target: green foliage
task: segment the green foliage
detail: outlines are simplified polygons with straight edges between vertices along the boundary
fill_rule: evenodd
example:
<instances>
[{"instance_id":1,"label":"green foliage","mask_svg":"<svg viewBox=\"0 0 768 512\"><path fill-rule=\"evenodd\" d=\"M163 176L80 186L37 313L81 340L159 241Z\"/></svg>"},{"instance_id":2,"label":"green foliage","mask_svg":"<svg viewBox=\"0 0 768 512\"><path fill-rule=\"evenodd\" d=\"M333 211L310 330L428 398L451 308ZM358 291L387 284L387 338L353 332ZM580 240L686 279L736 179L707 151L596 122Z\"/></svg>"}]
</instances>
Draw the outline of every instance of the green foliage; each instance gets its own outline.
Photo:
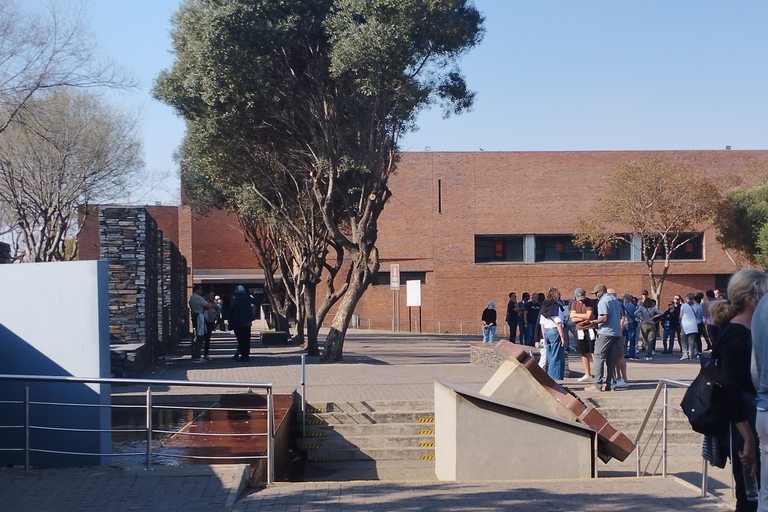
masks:
<instances>
[{"instance_id":1,"label":"green foliage","mask_svg":"<svg viewBox=\"0 0 768 512\"><path fill-rule=\"evenodd\" d=\"M768 182L763 185L748 189L734 188L728 191L726 198L717 220L718 240L725 248L734 249L742 253L752 262L768 268Z\"/></svg>"}]
</instances>

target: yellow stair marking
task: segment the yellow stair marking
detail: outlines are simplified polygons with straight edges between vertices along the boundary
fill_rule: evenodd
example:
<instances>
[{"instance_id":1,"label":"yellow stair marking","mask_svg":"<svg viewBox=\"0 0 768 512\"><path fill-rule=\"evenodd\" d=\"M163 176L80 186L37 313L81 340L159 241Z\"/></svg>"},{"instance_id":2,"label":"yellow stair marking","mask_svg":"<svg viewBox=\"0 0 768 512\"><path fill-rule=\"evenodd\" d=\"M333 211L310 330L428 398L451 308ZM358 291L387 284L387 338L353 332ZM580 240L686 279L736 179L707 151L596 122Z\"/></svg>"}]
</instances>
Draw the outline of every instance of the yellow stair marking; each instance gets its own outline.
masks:
<instances>
[{"instance_id":1,"label":"yellow stair marking","mask_svg":"<svg viewBox=\"0 0 768 512\"><path fill-rule=\"evenodd\" d=\"M310 406L310 407L307 408L307 412L312 413L320 413L324 412L324 408L320 407L320 408Z\"/></svg>"},{"instance_id":2,"label":"yellow stair marking","mask_svg":"<svg viewBox=\"0 0 768 512\"><path fill-rule=\"evenodd\" d=\"M317 444L314 444L310 445L303 445L303 448L309 450L313 450L320 449L321 445Z\"/></svg>"},{"instance_id":3,"label":"yellow stair marking","mask_svg":"<svg viewBox=\"0 0 768 512\"><path fill-rule=\"evenodd\" d=\"M318 425L326 423L323 421L325 420L317 419L315 420L307 420L306 424L311 425Z\"/></svg>"},{"instance_id":4,"label":"yellow stair marking","mask_svg":"<svg viewBox=\"0 0 768 512\"><path fill-rule=\"evenodd\" d=\"M326 457L316 457L308 460L313 461L332 461L332 457L328 456Z\"/></svg>"},{"instance_id":5,"label":"yellow stair marking","mask_svg":"<svg viewBox=\"0 0 768 512\"><path fill-rule=\"evenodd\" d=\"M305 437L324 437L324 432L308 432Z\"/></svg>"},{"instance_id":6,"label":"yellow stair marking","mask_svg":"<svg viewBox=\"0 0 768 512\"><path fill-rule=\"evenodd\" d=\"M422 423L432 423L434 422L434 418L419 418L418 417L417 422Z\"/></svg>"},{"instance_id":7,"label":"yellow stair marking","mask_svg":"<svg viewBox=\"0 0 768 512\"><path fill-rule=\"evenodd\" d=\"M422 442L424 443L419 443L419 447L434 447L436 443L432 442Z\"/></svg>"},{"instance_id":8,"label":"yellow stair marking","mask_svg":"<svg viewBox=\"0 0 768 512\"><path fill-rule=\"evenodd\" d=\"M419 429L418 434L423 435L431 435L435 433L435 431L433 430L420 430Z\"/></svg>"},{"instance_id":9,"label":"yellow stair marking","mask_svg":"<svg viewBox=\"0 0 768 512\"><path fill-rule=\"evenodd\" d=\"M434 460L435 458L435 456L433 455L422 455L421 458L421 460Z\"/></svg>"}]
</instances>

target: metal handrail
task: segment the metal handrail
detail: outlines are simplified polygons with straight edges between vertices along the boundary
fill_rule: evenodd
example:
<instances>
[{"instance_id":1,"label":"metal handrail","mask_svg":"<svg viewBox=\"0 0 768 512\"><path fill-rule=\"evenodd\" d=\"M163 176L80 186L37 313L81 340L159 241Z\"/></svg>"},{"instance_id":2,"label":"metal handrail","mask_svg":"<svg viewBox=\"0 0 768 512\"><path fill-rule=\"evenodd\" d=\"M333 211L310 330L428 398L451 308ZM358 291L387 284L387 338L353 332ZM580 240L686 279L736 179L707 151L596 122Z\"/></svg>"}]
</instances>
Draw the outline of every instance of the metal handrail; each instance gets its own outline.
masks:
<instances>
[{"instance_id":1,"label":"metal handrail","mask_svg":"<svg viewBox=\"0 0 768 512\"><path fill-rule=\"evenodd\" d=\"M230 460L243 459L267 459L267 484L273 483L275 462L274 449L274 401L273 383L203 381L190 381L151 379L119 378L104 378L61 376L0 374L0 381L24 382L24 400L11 402L24 405L24 424L12 427L24 429L24 448L8 448L3 451L24 451L25 470L30 471L30 451L72 455L115 456L138 455L142 453L112 453L108 454L36 449L30 446L30 429L70 431L75 429L35 425L30 424L30 408L34 405L48 405L76 407L83 406L114 407L110 404L85 404L54 402L34 402L30 400L29 382L62 382L88 384L138 385L146 388L145 403L143 407L146 411L146 429L126 429L110 430L108 432L147 431L146 470L152 470L152 434L166 432L152 427L152 386L179 386L186 387L264 389L267 395L267 433L235 434L239 436L267 436L267 455L256 456L220 457L171 454L162 454L163 457L197 458ZM106 432L105 430L91 429L77 429L84 431ZM209 433L218 436L223 434ZM7 401L2 403L12 403Z\"/></svg>"},{"instance_id":2,"label":"metal handrail","mask_svg":"<svg viewBox=\"0 0 768 512\"><path fill-rule=\"evenodd\" d=\"M681 388L688 388L692 382L666 378L661 378L658 383L634 440L636 456L636 476L641 477L641 458L647 448L658 423L658 417L651 432L647 437L642 449L639 442L652 415L657 403L660 393L663 397L662 408L660 415L662 426L661 438L662 450L661 456L662 476L667 478L667 442L668 420L668 409L683 410L679 405L669 404L668 388L671 386ZM707 460L702 456L702 472L701 497L705 497L707 493ZM649 456L649 461L655 455L659 440ZM658 468L658 464L654 470Z\"/></svg>"}]
</instances>

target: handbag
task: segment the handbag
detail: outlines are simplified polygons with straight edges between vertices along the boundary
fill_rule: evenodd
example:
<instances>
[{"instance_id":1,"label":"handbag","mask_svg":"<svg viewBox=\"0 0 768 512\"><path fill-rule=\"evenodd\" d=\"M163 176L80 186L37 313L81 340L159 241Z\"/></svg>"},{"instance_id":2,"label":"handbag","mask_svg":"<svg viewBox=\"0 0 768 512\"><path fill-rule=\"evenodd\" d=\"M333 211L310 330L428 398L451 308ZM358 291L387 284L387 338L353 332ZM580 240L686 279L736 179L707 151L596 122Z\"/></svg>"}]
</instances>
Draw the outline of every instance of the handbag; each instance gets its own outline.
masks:
<instances>
[{"instance_id":1,"label":"handbag","mask_svg":"<svg viewBox=\"0 0 768 512\"><path fill-rule=\"evenodd\" d=\"M724 431L728 423L727 419L724 413L724 408L720 402L722 373L716 364L716 354L713 354L709 362L705 365L686 391L680 405L694 431L706 435L716 436Z\"/></svg>"}]
</instances>

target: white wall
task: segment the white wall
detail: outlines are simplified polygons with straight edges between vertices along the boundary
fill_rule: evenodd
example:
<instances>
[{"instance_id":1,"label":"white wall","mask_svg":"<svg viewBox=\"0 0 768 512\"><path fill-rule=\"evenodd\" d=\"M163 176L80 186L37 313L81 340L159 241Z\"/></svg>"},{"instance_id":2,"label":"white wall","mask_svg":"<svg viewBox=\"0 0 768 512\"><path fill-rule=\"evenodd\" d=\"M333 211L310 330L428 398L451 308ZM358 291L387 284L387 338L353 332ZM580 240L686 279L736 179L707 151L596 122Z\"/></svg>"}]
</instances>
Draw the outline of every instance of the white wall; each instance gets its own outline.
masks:
<instances>
[{"instance_id":1,"label":"white wall","mask_svg":"<svg viewBox=\"0 0 768 512\"><path fill-rule=\"evenodd\" d=\"M60 375L84 377L110 377L107 263L102 261L73 262L0 265L0 287L4 299L0 311L0 374L29 375ZM70 408L46 406L32 406L31 423L66 425L75 428L109 428L109 410L105 408ZM110 386L53 383L32 383L30 389L31 401L74 401L95 404L110 404ZM78 434L66 435L32 430L33 440L43 448L51 450L60 449L105 453L109 451L109 434ZM31 460L33 465L73 465L105 463L106 458L66 457L33 452ZM23 398L23 384L0 381L0 397L4 400L17 400ZM19 407L0 405L0 424L18 424ZM8 459L14 453L0 452L0 461L18 464L18 458ZM7 443L19 442L15 434L0 442L0 449Z\"/></svg>"}]
</instances>

